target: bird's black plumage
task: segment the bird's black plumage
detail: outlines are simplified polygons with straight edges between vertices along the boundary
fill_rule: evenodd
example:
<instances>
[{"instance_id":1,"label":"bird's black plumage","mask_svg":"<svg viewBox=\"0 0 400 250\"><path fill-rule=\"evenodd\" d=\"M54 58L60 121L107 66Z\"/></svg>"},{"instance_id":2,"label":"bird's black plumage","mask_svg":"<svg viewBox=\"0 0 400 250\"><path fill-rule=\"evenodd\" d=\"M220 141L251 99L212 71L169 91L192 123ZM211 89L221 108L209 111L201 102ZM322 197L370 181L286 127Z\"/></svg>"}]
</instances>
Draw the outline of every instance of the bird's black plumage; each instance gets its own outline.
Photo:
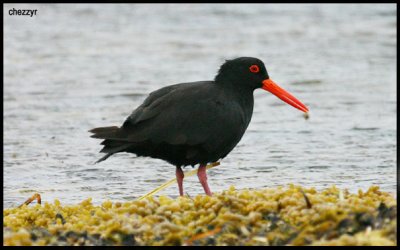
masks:
<instances>
[{"instance_id":1,"label":"bird's black plumage","mask_svg":"<svg viewBox=\"0 0 400 250\"><path fill-rule=\"evenodd\" d=\"M226 156L239 142L248 126L253 112L253 92L256 88L260 88L262 80L268 78L268 74L263 63L258 58L243 57L228 61L222 65L214 81L205 81L176 84L162 88L151 93L145 100L125 121L121 127L107 127L91 129L94 138L105 139L102 143L105 147L100 151L108 154L98 161L105 160L114 153L123 152L134 153L138 156L147 156L165 160L176 166L203 164L216 161ZM259 65L259 72L249 72L250 65Z\"/></svg>"}]
</instances>

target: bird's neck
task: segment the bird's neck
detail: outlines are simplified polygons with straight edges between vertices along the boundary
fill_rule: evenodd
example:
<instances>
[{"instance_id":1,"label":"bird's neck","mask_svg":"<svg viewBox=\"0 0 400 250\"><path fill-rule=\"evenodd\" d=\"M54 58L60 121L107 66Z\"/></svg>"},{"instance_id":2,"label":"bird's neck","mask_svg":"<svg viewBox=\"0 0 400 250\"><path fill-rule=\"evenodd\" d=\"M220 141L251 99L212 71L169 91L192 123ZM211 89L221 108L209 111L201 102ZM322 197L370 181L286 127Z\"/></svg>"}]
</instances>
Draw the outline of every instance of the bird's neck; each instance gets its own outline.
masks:
<instances>
[{"instance_id":1,"label":"bird's neck","mask_svg":"<svg viewBox=\"0 0 400 250\"><path fill-rule=\"evenodd\" d=\"M254 94L253 96L254 89L247 88L247 87L236 83L222 82L216 82L216 83L220 88L223 92L226 99L231 101L234 100L236 104L237 104L241 107L244 112L245 116L245 122L248 124L250 121L253 113L254 99Z\"/></svg>"},{"instance_id":2,"label":"bird's neck","mask_svg":"<svg viewBox=\"0 0 400 250\"><path fill-rule=\"evenodd\" d=\"M215 83L224 89L224 91L235 97L235 99L239 101L242 104L248 105L249 104L253 105L254 99L253 95L254 89L247 85L238 82L227 80L223 81L216 79Z\"/></svg>"}]
</instances>

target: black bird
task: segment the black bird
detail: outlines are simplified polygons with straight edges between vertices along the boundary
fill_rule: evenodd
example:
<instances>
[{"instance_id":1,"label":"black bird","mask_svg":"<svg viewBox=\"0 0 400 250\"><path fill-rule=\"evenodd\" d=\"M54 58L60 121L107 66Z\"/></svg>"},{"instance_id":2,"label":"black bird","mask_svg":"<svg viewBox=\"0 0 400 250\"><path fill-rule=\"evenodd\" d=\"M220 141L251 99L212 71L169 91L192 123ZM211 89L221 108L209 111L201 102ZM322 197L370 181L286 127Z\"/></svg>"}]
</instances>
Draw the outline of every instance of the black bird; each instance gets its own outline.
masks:
<instances>
[{"instance_id":1,"label":"black bird","mask_svg":"<svg viewBox=\"0 0 400 250\"><path fill-rule=\"evenodd\" d=\"M134 153L138 156L147 156L164 160L176 166L176 174L180 195L183 195L183 182L184 174L181 168L183 166L199 164L198 177L206 194L212 195L207 183L206 164L215 162L223 158L238 144L247 128L252 117L254 100L253 93L255 89L262 88L270 92L294 107L304 112L308 112L308 108L297 99L274 83L270 78L263 62L257 58L247 57L242 57L231 60L227 60L220 68L218 73L213 81L203 81L177 84L164 87L151 93L139 107L126 119L121 127L114 126L90 129L93 138L105 139L101 144L105 146L99 151L107 154L96 162L102 161L114 154L120 152Z\"/></svg>"}]
</instances>

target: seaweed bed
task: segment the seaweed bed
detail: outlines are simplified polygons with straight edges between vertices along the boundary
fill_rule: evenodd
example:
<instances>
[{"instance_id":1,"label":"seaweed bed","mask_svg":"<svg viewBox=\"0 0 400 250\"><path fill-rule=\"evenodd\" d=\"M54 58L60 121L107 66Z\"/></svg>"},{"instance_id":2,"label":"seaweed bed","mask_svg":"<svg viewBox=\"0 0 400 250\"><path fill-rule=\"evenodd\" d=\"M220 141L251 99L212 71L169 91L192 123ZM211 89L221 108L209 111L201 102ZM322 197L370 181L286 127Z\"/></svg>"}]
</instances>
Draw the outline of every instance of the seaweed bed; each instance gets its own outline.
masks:
<instances>
[{"instance_id":1,"label":"seaweed bed","mask_svg":"<svg viewBox=\"0 0 400 250\"><path fill-rule=\"evenodd\" d=\"M106 201L99 205L93 205L90 198L76 205L63 205L56 199L53 204L22 205L18 208L3 209L3 221L4 245L397 245L396 230L397 208L396 201L392 194L380 191L378 187L372 186L365 192L359 190L356 195L334 187L319 191L314 188L307 188L293 185L289 186L256 190L237 190L233 187L220 193L216 193L211 197L203 195L173 199L165 196L153 197L126 203Z\"/></svg>"}]
</instances>

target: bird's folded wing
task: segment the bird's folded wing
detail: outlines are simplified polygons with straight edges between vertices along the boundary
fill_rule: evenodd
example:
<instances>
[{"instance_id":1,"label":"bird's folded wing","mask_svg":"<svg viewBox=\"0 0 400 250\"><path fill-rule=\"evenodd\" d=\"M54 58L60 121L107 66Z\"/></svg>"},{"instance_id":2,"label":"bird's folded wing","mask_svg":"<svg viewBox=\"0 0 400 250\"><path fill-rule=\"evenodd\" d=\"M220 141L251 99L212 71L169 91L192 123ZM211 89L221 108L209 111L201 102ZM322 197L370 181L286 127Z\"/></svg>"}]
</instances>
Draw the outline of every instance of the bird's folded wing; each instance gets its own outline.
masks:
<instances>
[{"instance_id":1,"label":"bird's folded wing","mask_svg":"<svg viewBox=\"0 0 400 250\"><path fill-rule=\"evenodd\" d=\"M226 143L225 138L229 138L236 134L234 130L238 128L231 123L242 123L241 113L230 104L218 102L218 92L211 83L201 82L188 84L174 85L164 88L152 93L128 118L123 125L122 130L126 141L137 142L149 140L155 143L159 143L163 142L175 145L191 145L206 144L206 148L210 143L216 146Z\"/></svg>"}]
</instances>

